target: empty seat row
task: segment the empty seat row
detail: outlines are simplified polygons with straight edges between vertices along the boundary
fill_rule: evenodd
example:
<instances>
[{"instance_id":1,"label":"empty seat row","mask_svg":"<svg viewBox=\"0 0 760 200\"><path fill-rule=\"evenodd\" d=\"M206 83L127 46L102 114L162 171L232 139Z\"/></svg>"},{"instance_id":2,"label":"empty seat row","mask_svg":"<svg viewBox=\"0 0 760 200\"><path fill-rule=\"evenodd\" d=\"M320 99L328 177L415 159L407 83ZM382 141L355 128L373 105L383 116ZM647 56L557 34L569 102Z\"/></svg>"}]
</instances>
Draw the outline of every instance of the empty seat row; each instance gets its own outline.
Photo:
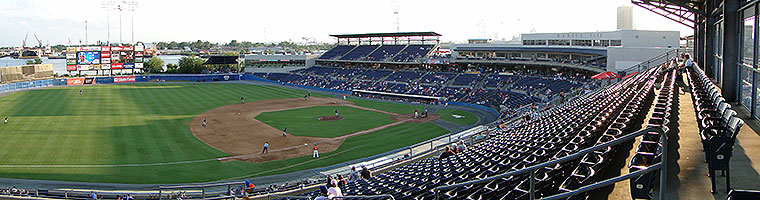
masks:
<instances>
[{"instance_id":1,"label":"empty seat row","mask_svg":"<svg viewBox=\"0 0 760 200\"><path fill-rule=\"evenodd\" d=\"M644 170L660 162L662 158L664 144L661 141L662 134L668 135L669 127L673 111L673 102L676 89L675 86L677 71L673 70L667 70L664 74L660 89L656 97L653 107L654 107L647 123L647 127L658 127L662 129L663 133L651 131L647 133L640 139L639 144L635 149L634 154L629 164L629 172L632 173L640 170ZM653 187L657 176L656 172L650 172L634 178L630 180L630 187L632 199L651 199Z\"/></svg>"},{"instance_id":2,"label":"empty seat row","mask_svg":"<svg viewBox=\"0 0 760 200\"><path fill-rule=\"evenodd\" d=\"M708 166L708 174L711 178L712 187L711 192L715 193L715 181L716 177L713 171L720 170L726 175L727 186L727 190L730 190L730 181L729 162L732 156L733 148L738 134L741 127L745 122L735 115L737 114L725 100L720 93L718 89L703 72L702 70L696 67L687 68L687 77L689 82L692 87L692 100L696 115L699 133Z\"/></svg>"}]
</instances>

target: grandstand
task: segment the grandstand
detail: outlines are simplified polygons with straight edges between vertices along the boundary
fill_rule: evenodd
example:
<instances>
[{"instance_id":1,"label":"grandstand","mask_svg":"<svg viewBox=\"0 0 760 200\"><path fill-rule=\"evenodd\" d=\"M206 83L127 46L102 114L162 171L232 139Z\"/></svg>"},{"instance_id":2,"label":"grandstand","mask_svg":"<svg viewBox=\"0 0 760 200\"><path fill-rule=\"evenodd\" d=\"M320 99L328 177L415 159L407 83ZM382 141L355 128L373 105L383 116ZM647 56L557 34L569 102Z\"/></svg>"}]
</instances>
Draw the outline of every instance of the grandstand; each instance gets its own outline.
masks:
<instances>
[{"instance_id":1,"label":"grandstand","mask_svg":"<svg viewBox=\"0 0 760 200\"><path fill-rule=\"evenodd\" d=\"M320 64L339 62L357 62L395 64L400 64L421 63L423 58L431 54L434 50L438 48L440 34L433 32L400 32L396 33L379 33L330 35L337 39L338 43L335 47L329 50L317 59L317 63Z\"/></svg>"},{"instance_id":2,"label":"grandstand","mask_svg":"<svg viewBox=\"0 0 760 200\"><path fill-rule=\"evenodd\" d=\"M262 74L260 77L270 80L293 84L345 91L361 90L413 95L421 95L435 97L442 97L450 101L454 101L482 105L506 112L535 103L544 103L547 95L542 95L549 91L560 92L569 92L581 89L585 82L574 79L555 79L551 77L543 77L537 74L531 75L515 75L481 74L426 71L417 71L378 69L368 69L362 70L350 68L321 67L317 66L290 73L276 73Z\"/></svg>"}]
</instances>

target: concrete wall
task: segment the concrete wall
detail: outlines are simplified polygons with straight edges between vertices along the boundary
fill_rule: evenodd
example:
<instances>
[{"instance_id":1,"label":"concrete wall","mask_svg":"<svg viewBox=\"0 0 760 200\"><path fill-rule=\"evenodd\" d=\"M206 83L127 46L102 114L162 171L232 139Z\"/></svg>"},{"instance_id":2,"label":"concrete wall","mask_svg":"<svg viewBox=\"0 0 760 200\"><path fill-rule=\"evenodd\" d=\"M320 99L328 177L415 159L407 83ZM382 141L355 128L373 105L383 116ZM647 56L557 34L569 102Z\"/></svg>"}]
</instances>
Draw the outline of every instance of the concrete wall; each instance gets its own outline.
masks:
<instances>
[{"instance_id":1,"label":"concrete wall","mask_svg":"<svg viewBox=\"0 0 760 200\"><path fill-rule=\"evenodd\" d=\"M31 80L43 78L48 78L53 76L53 64L37 64L35 65L28 65L14 66L4 67L0 68L0 80L3 82L14 82L24 80Z\"/></svg>"},{"instance_id":2,"label":"concrete wall","mask_svg":"<svg viewBox=\"0 0 760 200\"><path fill-rule=\"evenodd\" d=\"M610 47L607 51L607 70L610 71L617 72L625 69L646 60L670 50L672 49L668 48L643 47Z\"/></svg>"},{"instance_id":3,"label":"concrete wall","mask_svg":"<svg viewBox=\"0 0 760 200\"><path fill-rule=\"evenodd\" d=\"M623 47L666 47L675 48L679 47L680 37L680 33L677 31L655 31L633 30L620 30L622 43Z\"/></svg>"}]
</instances>

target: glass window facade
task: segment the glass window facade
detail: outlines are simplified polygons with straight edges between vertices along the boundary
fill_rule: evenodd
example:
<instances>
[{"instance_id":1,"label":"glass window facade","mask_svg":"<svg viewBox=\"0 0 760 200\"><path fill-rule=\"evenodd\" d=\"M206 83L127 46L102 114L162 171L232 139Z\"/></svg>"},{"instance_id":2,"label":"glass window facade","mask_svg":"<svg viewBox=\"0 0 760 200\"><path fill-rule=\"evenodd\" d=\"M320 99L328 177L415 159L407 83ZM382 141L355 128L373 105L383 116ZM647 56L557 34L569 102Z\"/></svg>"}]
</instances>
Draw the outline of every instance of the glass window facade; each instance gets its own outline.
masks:
<instances>
[{"instance_id":1,"label":"glass window facade","mask_svg":"<svg viewBox=\"0 0 760 200\"><path fill-rule=\"evenodd\" d=\"M739 69L739 81L738 85L739 99L739 103L750 111L753 116L760 116L760 99L758 98L760 91L758 80L760 76L760 70L758 70L758 49L757 51L758 42L757 38L759 30L758 31L757 6L751 6L741 11L740 35L739 54L740 56L738 65ZM722 56L718 51L722 51L724 47L716 45L716 57ZM716 37L715 42L723 42L721 37ZM723 30L715 30L722 34ZM718 71L722 72L722 67Z\"/></svg>"}]
</instances>

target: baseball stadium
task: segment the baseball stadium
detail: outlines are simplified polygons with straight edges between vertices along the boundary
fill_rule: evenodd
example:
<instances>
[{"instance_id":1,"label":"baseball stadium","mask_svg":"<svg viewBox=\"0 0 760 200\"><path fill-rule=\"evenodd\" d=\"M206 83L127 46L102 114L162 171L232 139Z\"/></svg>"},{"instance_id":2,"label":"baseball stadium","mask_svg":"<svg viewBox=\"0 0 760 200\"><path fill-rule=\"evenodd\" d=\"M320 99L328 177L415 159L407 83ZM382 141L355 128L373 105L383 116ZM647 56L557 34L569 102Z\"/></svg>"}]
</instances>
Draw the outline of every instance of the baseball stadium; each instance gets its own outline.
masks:
<instances>
[{"instance_id":1,"label":"baseball stadium","mask_svg":"<svg viewBox=\"0 0 760 200\"><path fill-rule=\"evenodd\" d=\"M240 48L245 42L202 47L203 41L182 44L127 42L111 42L109 18L108 40L62 46L60 54L38 39L40 46L13 48L0 48L1 59L25 60L27 64L0 68L0 199L472 199L760 199L760 100L760 75L757 46L760 0L691 0L633 0L618 8L616 31L538 33L534 30L508 41L480 37L461 42L445 42L446 33L434 31L347 33L328 34L333 41L319 50L272 45ZM634 8L689 30L689 37L678 31L634 29L632 14ZM121 11L135 12L136 1L104 1L102 5L109 15L118 12L121 30ZM155 58L172 58L162 54L180 57L175 63L155 65Z\"/></svg>"}]
</instances>

